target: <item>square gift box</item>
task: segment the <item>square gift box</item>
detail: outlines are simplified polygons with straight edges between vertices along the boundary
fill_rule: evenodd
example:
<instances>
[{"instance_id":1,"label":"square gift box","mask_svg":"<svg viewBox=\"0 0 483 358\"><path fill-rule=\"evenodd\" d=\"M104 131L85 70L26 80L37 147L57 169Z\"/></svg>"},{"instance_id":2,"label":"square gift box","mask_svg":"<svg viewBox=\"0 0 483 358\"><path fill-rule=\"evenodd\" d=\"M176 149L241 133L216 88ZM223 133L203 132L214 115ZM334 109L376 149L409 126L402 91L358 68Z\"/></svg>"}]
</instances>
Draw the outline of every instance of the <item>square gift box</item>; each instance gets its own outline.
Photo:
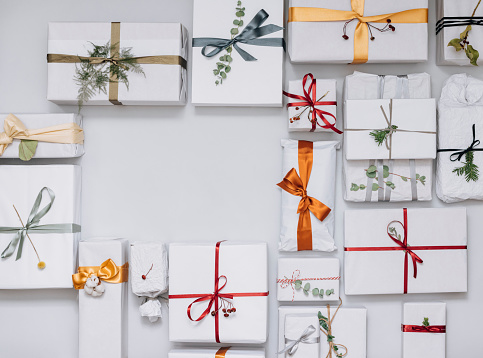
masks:
<instances>
[{"instance_id":1,"label":"square gift box","mask_svg":"<svg viewBox=\"0 0 483 358\"><path fill-rule=\"evenodd\" d=\"M4 188L0 202L0 251L3 257L0 261L0 289L72 288L71 276L75 269L78 244L80 238L81 196L81 167L72 165L0 165L0 187ZM39 269L44 262L45 268ZM21 230L25 226L29 230ZM35 246L34 250L29 238Z\"/></svg>"},{"instance_id":2,"label":"square gift box","mask_svg":"<svg viewBox=\"0 0 483 358\"><path fill-rule=\"evenodd\" d=\"M93 63L96 70L103 71L110 77L104 92L93 88L93 96L83 105L174 105L186 103L186 89L187 85L186 62L188 51L188 32L181 23L156 23L82 22L50 22L49 26L48 41L48 82L47 99L58 104L78 104L78 96L79 86L76 79L78 69L82 75L81 61ZM108 55L103 57L115 57L119 54L122 61L123 53L130 49L131 55L140 66L144 74L126 70L129 89L123 82L119 83L109 70L110 61L102 62L102 56L89 57L95 46L106 46L111 47Z\"/></svg>"},{"instance_id":3,"label":"square gift box","mask_svg":"<svg viewBox=\"0 0 483 358\"><path fill-rule=\"evenodd\" d=\"M289 4L288 29L288 52L292 63L389 63L416 62L428 61L428 0L406 0L402 2L379 0L354 1L346 0L290 0ZM362 23L357 20L357 16L373 21ZM391 29L389 25L394 26L395 31ZM382 34L378 29L383 30ZM390 19L391 23L386 22Z\"/></svg>"},{"instance_id":4,"label":"square gift box","mask_svg":"<svg viewBox=\"0 0 483 358\"><path fill-rule=\"evenodd\" d=\"M193 18L192 103L196 106L249 106L282 107L283 69L284 50L283 45L283 1L275 0L232 0L228 1L208 0L194 0Z\"/></svg>"},{"instance_id":5,"label":"square gift box","mask_svg":"<svg viewBox=\"0 0 483 358\"><path fill-rule=\"evenodd\" d=\"M344 257L345 295L456 292L467 292L467 242L466 207L448 209L435 208L427 209L346 210L345 214L345 253Z\"/></svg>"},{"instance_id":6,"label":"square gift box","mask_svg":"<svg viewBox=\"0 0 483 358\"><path fill-rule=\"evenodd\" d=\"M297 257L298 258L280 257L278 261L277 296L278 301L311 301L315 302L326 301L335 301L339 299L339 282L340 278L339 265L339 259L333 258Z\"/></svg>"},{"instance_id":7,"label":"square gift box","mask_svg":"<svg viewBox=\"0 0 483 358\"><path fill-rule=\"evenodd\" d=\"M207 348L175 349L171 350L168 354L168 358L265 358L265 351L262 349L238 348L228 347L223 347L221 348Z\"/></svg>"},{"instance_id":8,"label":"square gift box","mask_svg":"<svg viewBox=\"0 0 483 358\"><path fill-rule=\"evenodd\" d=\"M254 243L222 242L206 244L199 243L170 244L169 252L170 262L169 284L170 288L169 303L169 340L175 342L246 343L265 343L267 336L268 292L267 269L267 244L262 242Z\"/></svg>"},{"instance_id":9,"label":"square gift box","mask_svg":"<svg viewBox=\"0 0 483 358\"><path fill-rule=\"evenodd\" d=\"M446 338L446 303L440 302L428 302L426 303L405 303L404 306L402 329L403 347L403 358L446 358L445 342Z\"/></svg>"}]
</instances>

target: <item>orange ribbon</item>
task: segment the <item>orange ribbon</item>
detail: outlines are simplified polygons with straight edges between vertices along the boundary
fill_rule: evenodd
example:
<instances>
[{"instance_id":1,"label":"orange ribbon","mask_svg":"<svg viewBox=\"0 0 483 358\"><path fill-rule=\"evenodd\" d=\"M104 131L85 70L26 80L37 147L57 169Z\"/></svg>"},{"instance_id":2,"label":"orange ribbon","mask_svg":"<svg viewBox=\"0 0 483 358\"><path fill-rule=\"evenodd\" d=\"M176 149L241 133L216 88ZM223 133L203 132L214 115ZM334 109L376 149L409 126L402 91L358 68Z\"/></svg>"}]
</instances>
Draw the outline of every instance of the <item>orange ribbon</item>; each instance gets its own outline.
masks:
<instances>
[{"instance_id":1,"label":"orange ribbon","mask_svg":"<svg viewBox=\"0 0 483 358\"><path fill-rule=\"evenodd\" d=\"M217 352L216 351L215 358L225 358L226 352L232 347L224 347L220 348Z\"/></svg>"},{"instance_id":2,"label":"orange ribbon","mask_svg":"<svg viewBox=\"0 0 483 358\"><path fill-rule=\"evenodd\" d=\"M311 172L313 163L313 142L305 141L298 141L298 160L300 177L294 167L287 173L282 182L276 184L290 194L301 197L298 207L297 214L300 214L297 229L297 251L308 250L312 250L312 233L310 212L322 222L329 214L331 209L318 200L307 195L307 187Z\"/></svg>"},{"instance_id":3,"label":"orange ribbon","mask_svg":"<svg viewBox=\"0 0 483 358\"><path fill-rule=\"evenodd\" d=\"M120 283L128 281L129 271L129 265L127 262L121 266L117 266L112 259L108 259L99 266L84 266L78 268L78 273L72 275L75 290L76 289L83 289L86 282L89 277L93 274L97 276L101 280L110 283Z\"/></svg>"}]
</instances>

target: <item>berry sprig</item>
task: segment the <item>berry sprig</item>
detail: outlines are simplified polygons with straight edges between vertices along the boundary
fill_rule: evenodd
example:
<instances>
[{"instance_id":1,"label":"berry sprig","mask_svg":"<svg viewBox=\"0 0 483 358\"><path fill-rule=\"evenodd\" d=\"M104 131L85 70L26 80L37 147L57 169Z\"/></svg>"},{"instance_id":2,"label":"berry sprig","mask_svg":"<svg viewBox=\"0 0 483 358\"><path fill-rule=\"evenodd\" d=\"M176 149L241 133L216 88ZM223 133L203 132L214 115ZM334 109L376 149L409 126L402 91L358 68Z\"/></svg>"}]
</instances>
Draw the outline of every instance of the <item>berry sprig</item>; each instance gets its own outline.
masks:
<instances>
[{"instance_id":1,"label":"berry sprig","mask_svg":"<svg viewBox=\"0 0 483 358\"><path fill-rule=\"evenodd\" d=\"M152 264L150 268L146 274L142 275L142 279L145 280L146 280L147 276L151 271L153 267L154 264Z\"/></svg>"},{"instance_id":2,"label":"berry sprig","mask_svg":"<svg viewBox=\"0 0 483 358\"><path fill-rule=\"evenodd\" d=\"M373 36L372 29L376 30L382 33L382 32L386 32L390 31L394 32L396 27L391 24L391 19L387 19L386 21L387 23L383 28L379 28L375 26L368 22L366 24L368 28L370 35L370 40L373 41L375 40L375 37ZM342 38L345 40L349 40L349 36L347 34L347 25L353 21L357 19L355 17L354 19L348 20L344 25L343 30L343 34Z\"/></svg>"},{"instance_id":3,"label":"berry sprig","mask_svg":"<svg viewBox=\"0 0 483 358\"><path fill-rule=\"evenodd\" d=\"M211 311L211 315L214 316L221 310L223 314L224 317L227 318L232 314L236 312L236 309L232 303L232 302L226 299L220 297L219 299L220 299L221 306L218 310L214 311L216 310Z\"/></svg>"},{"instance_id":4,"label":"berry sprig","mask_svg":"<svg viewBox=\"0 0 483 358\"><path fill-rule=\"evenodd\" d=\"M309 109L309 111L307 117L309 121L309 122L313 123L314 120L310 117L312 117L312 110L310 106L305 106L303 110L299 113L297 113L294 117L290 118L290 123L300 120L301 115L308 109ZM318 99L317 98L317 102L319 102L325 97L326 97L329 92L328 90L325 94ZM299 107L295 107L295 110L299 110L301 108Z\"/></svg>"}]
</instances>

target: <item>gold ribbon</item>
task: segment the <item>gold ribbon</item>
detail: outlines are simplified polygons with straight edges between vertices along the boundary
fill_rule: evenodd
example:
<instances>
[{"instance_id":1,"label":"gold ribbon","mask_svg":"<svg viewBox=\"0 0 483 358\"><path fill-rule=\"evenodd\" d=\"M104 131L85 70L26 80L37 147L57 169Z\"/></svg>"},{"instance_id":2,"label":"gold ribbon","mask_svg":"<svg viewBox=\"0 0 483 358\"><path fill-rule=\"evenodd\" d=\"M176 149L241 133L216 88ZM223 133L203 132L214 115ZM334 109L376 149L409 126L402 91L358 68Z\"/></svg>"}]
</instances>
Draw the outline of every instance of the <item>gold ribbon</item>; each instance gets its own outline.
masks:
<instances>
[{"instance_id":1,"label":"gold ribbon","mask_svg":"<svg viewBox=\"0 0 483 358\"><path fill-rule=\"evenodd\" d=\"M86 282L89 277L93 274L97 276L101 280L110 283L120 283L128 281L129 271L129 265L127 262L121 266L117 266L112 259L108 259L99 266L83 266L78 268L78 272L72 276L74 288L78 290L83 289Z\"/></svg>"},{"instance_id":2,"label":"gold ribbon","mask_svg":"<svg viewBox=\"0 0 483 358\"><path fill-rule=\"evenodd\" d=\"M215 358L225 358L226 352L232 347L224 347L220 348L217 352L216 351Z\"/></svg>"},{"instance_id":3,"label":"gold ribbon","mask_svg":"<svg viewBox=\"0 0 483 358\"><path fill-rule=\"evenodd\" d=\"M12 143L14 139L34 140L44 142L68 144L82 144L84 139L83 129L75 123L72 122L38 129L29 130L25 126L14 114L8 114L4 121L4 132L0 132L0 157L4 152L10 143Z\"/></svg>"},{"instance_id":4,"label":"gold ribbon","mask_svg":"<svg viewBox=\"0 0 483 358\"><path fill-rule=\"evenodd\" d=\"M327 323L327 331L321 328L319 329L328 337L327 341L329 345L329 351L325 358L332 358L332 353L333 351L336 357L344 357L348 354L348 350L346 346L341 344L334 343L334 337L332 334L332 329L331 325L338 311L342 304L342 299L339 297L340 303L337 308L332 317L331 318L330 306L331 305L327 304L327 319L321 318L318 320ZM339 347L342 347L345 351L343 354L339 351Z\"/></svg>"},{"instance_id":5,"label":"gold ribbon","mask_svg":"<svg viewBox=\"0 0 483 358\"><path fill-rule=\"evenodd\" d=\"M356 27L354 37L354 57L353 64L358 64L368 62L369 46L368 22L385 23L387 19L391 19L391 23L428 23L428 8L412 9L393 13L370 16L364 16L364 10L365 0L351 0L351 11L337 10L323 8L303 7L293 7L289 8L289 17L288 22L323 22L348 21L357 18L359 22Z\"/></svg>"},{"instance_id":6,"label":"gold ribbon","mask_svg":"<svg viewBox=\"0 0 483 358\"><path fill-rule=\"evenodd\" d=\"M88 57L64 54L47 54L47 63L80 63L83 61L88 61L92 64L101 64L107 62L113 65L123 67L122 62L122 58L119 58L120 48L120 22L111 22L111 37L110 41L112 48L112 58L96 57ZM172 55L164 55L160 56L143 56L133 58L133 61L140 64L154 64L179 65L185 69L187 68L187 61L180 56ZM111 103L115 105L123 105L118 99L118 92L119 84L117 76L110 71L109 90L108 98Z\"/></svg>"}]
</instances>

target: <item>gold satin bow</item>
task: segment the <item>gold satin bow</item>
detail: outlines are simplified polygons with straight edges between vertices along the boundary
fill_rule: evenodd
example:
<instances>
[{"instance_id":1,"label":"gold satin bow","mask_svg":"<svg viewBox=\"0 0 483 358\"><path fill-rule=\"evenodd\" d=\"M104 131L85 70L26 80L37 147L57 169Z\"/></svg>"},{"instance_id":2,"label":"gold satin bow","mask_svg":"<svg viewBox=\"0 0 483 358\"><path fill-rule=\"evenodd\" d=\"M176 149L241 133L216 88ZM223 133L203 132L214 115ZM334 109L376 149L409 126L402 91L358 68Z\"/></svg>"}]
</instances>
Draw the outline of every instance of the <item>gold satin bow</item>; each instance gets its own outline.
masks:
<instances>
[{"instance_id":1,"label":"gold satin bow","mask_svg":"<svg viewBox=\"0 0 483 358\"><path fill-rule=\"evenodd\" d=\"M25 126L17 117L10 113L4 120L4 132L0 133L0 157L4 152L10 143L12 143L14 139L34 140L44 142L70 144L83 144L84 138L83 129L75 123L72 122L38 129L29 130Z\"/></svg>"},{"instance_id":2,"label":"gold satin bow","mask_svg":"<svg viewBox=\"0 0 483 358\"><path fill-rule=\"evenodd\" d=\"M127 262L121 266L117 266L112 259L108 259L99 266L83 266L78 268L78 272L72 276L74 287L76 290L83 289L86 282L89 277L93 274L97 276L101 280L110 283L120 283L128 281L129 264Z\"/></svg>"}]
</instances>

